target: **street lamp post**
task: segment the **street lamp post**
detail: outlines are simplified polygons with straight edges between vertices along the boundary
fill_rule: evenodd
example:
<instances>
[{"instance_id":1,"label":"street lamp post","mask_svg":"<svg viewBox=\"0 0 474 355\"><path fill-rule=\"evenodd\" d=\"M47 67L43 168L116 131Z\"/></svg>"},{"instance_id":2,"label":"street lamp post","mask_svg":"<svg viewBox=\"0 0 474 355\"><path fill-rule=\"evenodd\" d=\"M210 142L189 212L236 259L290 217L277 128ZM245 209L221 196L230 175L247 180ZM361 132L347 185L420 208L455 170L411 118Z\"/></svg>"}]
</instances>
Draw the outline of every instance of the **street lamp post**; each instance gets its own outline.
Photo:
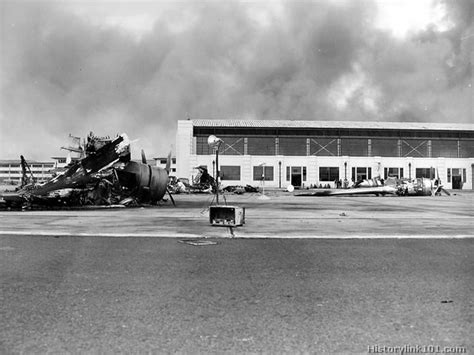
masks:
<instances>
[{"instance_id":1,"label":"street lamp post","mask_svg":"<svg viewBox=\"0 0 474 355\"><path fill-rule=\"evenodd\" d=\"M347 162L344 162L344 188L347 188L348 187L347 172Z\"/></svg>"},{"instance_id":2,"label":"street lamp post","mask_svg":"<svg viewBox=\"0 0 474 355\"><path fill-rule=\"evenodd\" d=\"M229 206L225 201L225 206L219 206L219 182L220 178L219 163L219 150L220 146L223 142L223 140L213 135L208 137L208 145L214 149L216 156L215 161L216 175L215 179L216 187L216 206L209 206L209 220L211 225L218 226L234 227L243 225L245 222L245 209L237 206ZM224 202L225 200L225 194L224 196Z\"/></svg>"},{"instance_id":3,"label":"street lamp post","mask_svg":"<svg viewBox=\"0 0 474 355\"><path fill-rule=\"evenodd\" d=\"M265 187L264 189L265 183L265 169L266 163L261 163L263 164L258 165L262 167L262 196L265 196Z\"/></svg>"},{"instance_id":4,"label":"street lamp post","mask_svg":"<svg viewBox=\"0 0 474 355\"><path fill-rule=\"evenodd\" d=\"M281 168L282 162L280 161L278 162L279 166L279 188L281 188Z\"/></svg>"}]
</instances>

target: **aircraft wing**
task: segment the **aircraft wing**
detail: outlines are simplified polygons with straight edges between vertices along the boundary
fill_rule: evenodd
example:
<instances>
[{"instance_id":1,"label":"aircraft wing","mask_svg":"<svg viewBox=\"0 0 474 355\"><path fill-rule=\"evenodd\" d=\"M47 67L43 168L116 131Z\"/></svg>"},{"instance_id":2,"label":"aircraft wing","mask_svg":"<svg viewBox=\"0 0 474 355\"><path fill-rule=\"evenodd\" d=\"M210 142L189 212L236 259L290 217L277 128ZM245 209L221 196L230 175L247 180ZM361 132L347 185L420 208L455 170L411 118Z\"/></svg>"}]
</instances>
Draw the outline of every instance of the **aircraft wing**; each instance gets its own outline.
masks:
<instances>
[{"instance_id":1,"label":"aircraft wing","mask_svg":"<svg viewBox=\"0 0 474 355\"><path fill-rule=\"evenodd\" d=\"M304 193L297 194L294 196L335 196L358 195L368 195L372 194L379 195L392 194L396 194L397 190L394 186L377 186L376 187L372 187L352 188L348 189L328 190L323 190L315 191Z\"/></svg>"}]
</instances>

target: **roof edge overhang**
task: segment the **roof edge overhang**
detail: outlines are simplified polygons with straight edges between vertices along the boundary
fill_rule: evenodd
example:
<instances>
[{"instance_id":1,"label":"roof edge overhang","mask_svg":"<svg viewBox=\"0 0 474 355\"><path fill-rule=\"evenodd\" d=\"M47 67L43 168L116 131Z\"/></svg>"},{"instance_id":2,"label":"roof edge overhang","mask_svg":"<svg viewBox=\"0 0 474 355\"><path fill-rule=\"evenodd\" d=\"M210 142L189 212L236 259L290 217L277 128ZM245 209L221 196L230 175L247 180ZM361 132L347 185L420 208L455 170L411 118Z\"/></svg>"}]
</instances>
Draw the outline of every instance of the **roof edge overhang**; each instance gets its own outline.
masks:
<instances>
[{"instance_id":1,"label":"roof edge overhang","mask_svg":"<svg viewBox=\"0 0 474 355\"><path fill-rule=\"evenodd\" d=\"M243 120L199 119L192 120L193 127L220 128L261 128L284 129L361 129L388 130L425 130L458 131L474 131L474 124L449 123L415 122L398 122L366 121L322 121L300 120Z\"/></svg>"}]
</instances>

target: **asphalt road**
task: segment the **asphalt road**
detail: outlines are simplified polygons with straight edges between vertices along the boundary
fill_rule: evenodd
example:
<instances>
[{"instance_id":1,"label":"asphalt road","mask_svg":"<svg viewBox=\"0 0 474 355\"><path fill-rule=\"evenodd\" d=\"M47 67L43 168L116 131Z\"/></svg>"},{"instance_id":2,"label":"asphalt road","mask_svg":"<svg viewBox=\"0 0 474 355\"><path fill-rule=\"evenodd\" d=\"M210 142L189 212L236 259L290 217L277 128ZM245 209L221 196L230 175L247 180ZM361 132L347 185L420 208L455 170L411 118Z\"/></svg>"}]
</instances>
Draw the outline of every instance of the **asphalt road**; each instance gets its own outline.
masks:
<instances>
[{"instance_id":1,"label":"asphalt road","mask_svg":"<svg viewBox=\"0 0 474 355\"><path fill-rule=\"evenodd\" d=\"M224 353L263 352L267 353L322 352L367 352L369 346L461 346L473 351L474 240L470 239L370 239L351 240L311 239L215 239L216 245L194 246L181 243L175 238L132 238L15 236L3 234L0 238L0 353L135 353L139 352Z\"/></svg>"}]
</instances>

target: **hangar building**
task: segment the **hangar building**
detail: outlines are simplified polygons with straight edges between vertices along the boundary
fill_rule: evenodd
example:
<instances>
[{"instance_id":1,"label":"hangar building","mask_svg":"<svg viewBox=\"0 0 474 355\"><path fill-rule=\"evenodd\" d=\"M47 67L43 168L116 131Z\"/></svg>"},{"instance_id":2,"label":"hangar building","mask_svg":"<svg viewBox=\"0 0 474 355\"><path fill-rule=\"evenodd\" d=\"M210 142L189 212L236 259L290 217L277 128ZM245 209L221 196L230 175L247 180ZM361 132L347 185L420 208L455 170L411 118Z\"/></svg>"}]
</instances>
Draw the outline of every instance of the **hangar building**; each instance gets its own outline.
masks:
<instances>
[{"instance_id":1,"label":"hangar building","mask_svg":"<svg viewBox=\"0 0 474 355\"><path fill-rule=\"evenodd\" d=\"M425 177L434 179L438 174L444 186L449 189L474 189L474 124L455 124L395 122L307 121L277 120L179 120L177 129L176 146L177 177L192 179L197 173L196 166L205 165L211 175L215 176L215 153L207 142L209 135L214 135L223 140L219 150L220 177L223 185L247 185L258 186L264 180L265 187L285 188L290 184L301 188L321 185L334 187L336 181L355 181L379 176L383 178L390 176L409 178Z\"/></svg>"}]
</instances>

